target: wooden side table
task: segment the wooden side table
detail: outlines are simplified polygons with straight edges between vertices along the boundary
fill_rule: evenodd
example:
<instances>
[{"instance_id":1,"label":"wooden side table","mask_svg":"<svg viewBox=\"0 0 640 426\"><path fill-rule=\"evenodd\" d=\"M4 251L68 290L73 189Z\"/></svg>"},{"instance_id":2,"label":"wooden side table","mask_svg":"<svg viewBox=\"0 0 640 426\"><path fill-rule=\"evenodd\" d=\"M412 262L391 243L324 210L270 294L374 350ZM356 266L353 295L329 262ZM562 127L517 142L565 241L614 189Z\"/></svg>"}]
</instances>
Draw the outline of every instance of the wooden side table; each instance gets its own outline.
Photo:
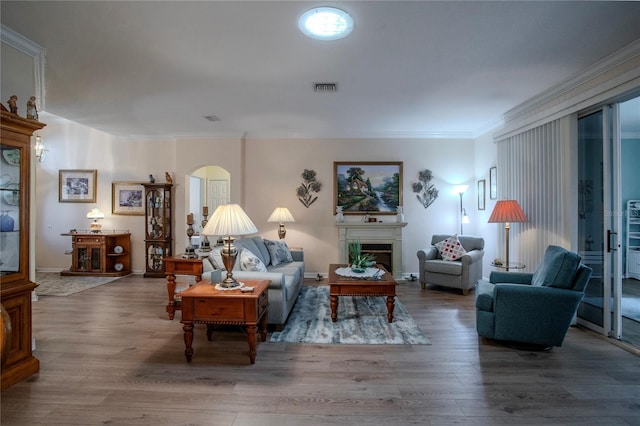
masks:
<instances>
[{"instance_id":1,"label":"wooden side table","mask_svg":"<svg viewBox=\"0 0 640 426\"><path fill-rule=\"evenodd\" d=\"M253 287L253 291L245 293L239 289L231 290L216 290L215 285L206 280L197 283L179 294L182 300L182 321L184 333L185 351L187 362L191 362L193 351L192 344L194 323L207 324L207 336L210 341L213 325L237 325L246 327L249 350L249 357L251 364L255 364L257 339L256 332L258 325L261 341L265 341L267 333L268 303L268 292L269 280L252 281L244 280L244 287Z\"/></svg>"},{"instance_id":2,"label":"wooden side table","mask_svg":"<svg viewBox=\"0 0 640 426\"><path fill-rule=\"evenodd\" d=\"M180 256L174 256L172 257L165 257L163 260L165 267L165 272L167 279L168 302L166 309L170 320L173 320L176 310L180 310L180 301L175 301L176 279L176 275L186 275L195 276L195 281L198 282L202 280L203 268L203 263L202 259L196 258L183 258Z\"/></svg>"}]
</instances>

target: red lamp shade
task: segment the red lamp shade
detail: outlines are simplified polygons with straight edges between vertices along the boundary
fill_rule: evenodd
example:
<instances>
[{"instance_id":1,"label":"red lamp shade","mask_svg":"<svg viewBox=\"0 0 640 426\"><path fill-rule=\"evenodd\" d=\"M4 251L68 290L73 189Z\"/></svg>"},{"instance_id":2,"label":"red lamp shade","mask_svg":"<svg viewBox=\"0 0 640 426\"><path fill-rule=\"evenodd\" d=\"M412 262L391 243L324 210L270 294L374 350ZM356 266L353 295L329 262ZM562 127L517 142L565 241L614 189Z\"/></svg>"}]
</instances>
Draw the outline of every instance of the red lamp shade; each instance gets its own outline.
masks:
<instances>
[{"instance_id":1,"label":"red lamp shade","mask_svg":"<svg viewBox=\"0 0 640 426\"><path fill-rule=\"evenodd\" d=\"M497 223L520 222L528 222L528 218L516 200L499 200L496 204L488 221L488 223Z\"/></svg>"}]
</instances>

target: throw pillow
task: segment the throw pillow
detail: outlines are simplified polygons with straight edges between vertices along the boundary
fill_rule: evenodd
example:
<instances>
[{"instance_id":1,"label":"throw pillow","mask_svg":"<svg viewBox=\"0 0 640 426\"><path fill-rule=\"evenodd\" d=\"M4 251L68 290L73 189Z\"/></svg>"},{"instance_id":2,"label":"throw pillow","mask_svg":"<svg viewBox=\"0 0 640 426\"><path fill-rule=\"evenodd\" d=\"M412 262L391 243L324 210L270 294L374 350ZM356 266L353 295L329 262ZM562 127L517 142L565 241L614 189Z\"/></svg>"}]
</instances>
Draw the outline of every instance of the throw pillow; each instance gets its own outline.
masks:
<instances>
[{"instance_id":1,"label":"throw pillow","mask_svg":"<svg viewBox=\"0 0 640 426\"><path fill-rule=\"evenodd\" d=\"M257 256L247 249L243 249L240 254L239 261L241 270L244 271L267 272L267 269L263 262Z\"/></svg>"},{"instance_id":2,"label":"throw pillow","mask_svg":"<svg viewBox=\"0 0 640 426\"><path fill-rule=\"evenodd\" d=\"M459 259L467 253L463 246L461 244L456 234L446 239L435 244L435 246L438 250L443 260L452 261Z\"/></svg>"},{"instance_id":3,"label":"throw pillow","mask_svg":"<svg viewBox=\"0 0 640 426\"><path fill-rule=\"evenodd\" d=\"M293 259L289 249L285 241L282 240L278 241L264 239L265 243L270 254L271 259L271 263L274 267L282 263L288 263L293 262Z\"/></svg>"}]
</instances>

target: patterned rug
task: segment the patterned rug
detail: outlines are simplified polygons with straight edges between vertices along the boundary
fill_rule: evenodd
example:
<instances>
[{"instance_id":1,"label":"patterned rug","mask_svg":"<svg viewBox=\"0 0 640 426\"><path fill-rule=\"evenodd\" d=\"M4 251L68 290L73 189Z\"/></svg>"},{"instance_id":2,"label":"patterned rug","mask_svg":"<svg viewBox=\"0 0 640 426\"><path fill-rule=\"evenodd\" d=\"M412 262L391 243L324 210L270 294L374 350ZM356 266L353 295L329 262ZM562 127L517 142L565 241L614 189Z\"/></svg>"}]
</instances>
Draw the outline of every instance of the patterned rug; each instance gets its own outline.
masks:
<instances>
[{"instance_id":1,"label":"patterned rug","mask_svg":"<svg viewBox=\"0 0 640 426\"><path fill-rule=\"evenodd\" d=\"M289 318L282 331L272 333L270 342L329 344L400 344L427 345L431 344L396 297L393 321L390 325L387 319L386 297L340 297L339 301L337 322L332 322L328 286L303 286Z\"/></svg>"},{"instance_id":2,"label":"patterned rug","mask_svg":"<svg viewBox=\"0 0 640 426\"><path fill-rule=\"evenodd\" d=\"M35 281L38 286L35 291L38 296L68 296L77 293L117 280L122 277L75 276L61 276L60 273L52 272L37 272Z\"/></svg>"}]
</instances>

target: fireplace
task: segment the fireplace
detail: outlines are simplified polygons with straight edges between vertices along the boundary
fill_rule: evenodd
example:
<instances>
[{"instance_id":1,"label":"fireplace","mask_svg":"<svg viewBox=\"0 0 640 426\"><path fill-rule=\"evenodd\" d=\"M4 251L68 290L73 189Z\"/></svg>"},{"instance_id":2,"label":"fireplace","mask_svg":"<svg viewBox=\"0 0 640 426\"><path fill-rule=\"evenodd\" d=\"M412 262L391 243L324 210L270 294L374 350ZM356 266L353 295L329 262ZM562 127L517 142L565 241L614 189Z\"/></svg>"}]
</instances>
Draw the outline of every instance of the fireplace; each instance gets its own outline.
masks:
<instances>
[{"instance_id":1,"label":"fireplace","mask_svg":"<svg viewBox=\"0 0 640 426\"><path fill-rule=\"evenodd\" d=\"M403 275L402 252L402 229L408 223L386 222L343 222L335 224L339 231L339 262L344 264L348 263L348 244L353 242L360 241L363 252L375 255L377 262L383 264L396 281L404 281Z\"/></svg>"},{"instance_id":2,"label":"fireplace","mask_svg":"<svg viewBox=\"0 0 640 426\"><path fill-rule=\"evenodd\" d=\"M375 257L376 262L383 265L388 272L393 273L392 257L393 251L393 245L385 243L380 244L374 243L369 243L365 244L361 244L361 252L364 254L370 254Z\"/></svg>"}]
</instances>

